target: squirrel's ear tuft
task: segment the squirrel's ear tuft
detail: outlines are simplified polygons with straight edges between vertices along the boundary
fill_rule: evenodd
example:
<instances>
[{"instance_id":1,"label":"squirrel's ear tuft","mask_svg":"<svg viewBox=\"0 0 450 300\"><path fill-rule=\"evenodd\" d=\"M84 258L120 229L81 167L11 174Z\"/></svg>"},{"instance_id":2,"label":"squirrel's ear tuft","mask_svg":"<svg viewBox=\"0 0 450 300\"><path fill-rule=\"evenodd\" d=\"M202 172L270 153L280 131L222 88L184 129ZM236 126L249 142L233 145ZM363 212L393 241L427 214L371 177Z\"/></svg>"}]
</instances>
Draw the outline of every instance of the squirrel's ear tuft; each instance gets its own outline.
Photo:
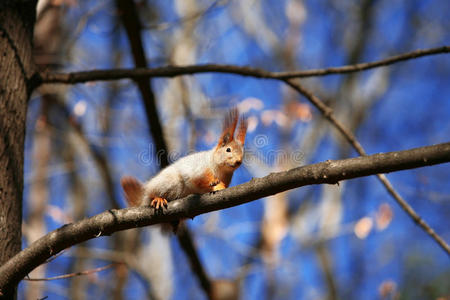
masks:
<instances>
[{"instance_id":1,"label":"squirrel's ear tuft","mask_svg":"<svg viewBox=\"0 0 450 300\"><path fill-rule=\"evenodd\" d=\"M223 133L220 139L219 138L219 143L217 144L221 147L225 146L227 144L231 141L231 137L229 133L228 132L224 134Z\"/></svg>"},{"instance_id":2,"label":"squirrel's ear tuft","mask_svg":"<svg viewBox=\"0 0 450 300\"><path fill-rule=\"evenodd\" d=\"M220 139L219 137L218 147L223 146L228 143L232 141L234 138L234 134L237 124L239 116L238 110L235 106L234 108L230 109L224 120L222 133Z\"/></svg>"},{"instance_id":3,"label":"squirrel's ear tuft","mask_svg":"<svg viewBox=\"0 0 450 300\"><path fill-rule=\"evenodd\" d=\"M225 133L225 132L229 133L231 137L233 137L236 127L238 121L239 115L238 109L235 107L231 109L230 110L224 119L223 130L222 132Z\"/></svg>"},{"instance_id":4,"label":"squirrel's ear tuft","mask_svg":"<svg viewBox=\"0 0 450 300\"><path fill-rule=\"evenodd\" d=\"M243 146L244 144L246 135L247 127L247 119L241 115L240 122L236 138Z\"/></svg>"}]
</instances>

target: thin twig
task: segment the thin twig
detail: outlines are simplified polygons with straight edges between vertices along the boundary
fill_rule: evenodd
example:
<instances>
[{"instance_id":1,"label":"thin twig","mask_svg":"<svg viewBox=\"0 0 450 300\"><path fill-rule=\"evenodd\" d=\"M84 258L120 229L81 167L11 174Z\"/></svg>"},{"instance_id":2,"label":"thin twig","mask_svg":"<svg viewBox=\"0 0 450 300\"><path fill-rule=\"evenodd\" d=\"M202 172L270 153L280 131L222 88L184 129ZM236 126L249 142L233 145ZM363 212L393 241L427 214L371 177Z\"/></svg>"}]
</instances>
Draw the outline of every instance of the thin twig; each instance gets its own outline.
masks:
<instances>
[{"instance_id":1,"label":"thin twig","mask_svg":"<svg viewBox=\"0 0 450 300\"><path fill-rule=\"evenodd\" d=\"M227 4L225 3L221 3L224 1L219 0L215 0L215 1L204 8L198 11L184 17L179 18L175 20L168 22L159 23L155 24L151 24L143 25L142 29L149 30L147 29L165 30L169 29L173 27L181 25L184 23L186 23L198 20L198 19L203 17L212 12L213 12L217 5L218 6L224 6Z\"/></svg>"},{"instance_id":2,"label":"thin twig","mask_svg":"<svg viewBox=\"0 0 450 300\"><path fill-rule=\"evenodd\" d=\"M295 82L292 80L284 80L286 83L310 101L324 116L344 137L362 157L367 155L364 149L351 132L345 128L345 126L335 118L332 112L332 109L325 104L318 98L300 84ZM395 190L390 182L384 174L377 174L376 176L390 194L400 206L413 220L419 226L428 234L450 255L450 246L431 228L399 194Z\"/></svg>"},{"instance_id":3,"label":"thin twig","mask_svg":"<svg viewBox=\"0 0 450 300\"><path fill-rule=\"evenodd\" d=\"M123 263L113 263L105 266L92 269L83 271L66 274L52 277L44 278L24 278L24 280L29 281L47 281L70 278L77 276L87 275L99 272L121 264Z\"/></svg>"},{"instance_id":4,"label":"thin twig","mask_svg":"<svg viewBox=\"0 0 450 300\"><path fill-rule=\"evenodd\" d=\"M47 264L51 262L55 259L57 258L66 252L69 249L64 249L64 250L48 258L45 262Z\"/></svg>"},{"instance_id":5,"label":"thin twig","mask_svg":"<svg viewBox=\"0 0 450 300\"><path fill-rule=\"evenodd\" d=\"M321 69L316 69L303 71L283 72L272 72L257 68L242 66L215 64L189 65L187 66L168 66L153 68L119 69L98 70L64 73L49 73L43 72L39 74L41 79L41 84L50 83L62 83L69 84L82 83L92 81L102 81L124 79L134 79L152 77L174 77L184 75L189 75L214 72L219 73L235 74L243 76L249 76L259 78L276 79L283 80L288 79L330 75L333 74L342 74L356 72L393 64L399 62L426 56L446 53L450 52L450 46L440 47L414 51L374 62Z\"/></svg>"}]
</instances>

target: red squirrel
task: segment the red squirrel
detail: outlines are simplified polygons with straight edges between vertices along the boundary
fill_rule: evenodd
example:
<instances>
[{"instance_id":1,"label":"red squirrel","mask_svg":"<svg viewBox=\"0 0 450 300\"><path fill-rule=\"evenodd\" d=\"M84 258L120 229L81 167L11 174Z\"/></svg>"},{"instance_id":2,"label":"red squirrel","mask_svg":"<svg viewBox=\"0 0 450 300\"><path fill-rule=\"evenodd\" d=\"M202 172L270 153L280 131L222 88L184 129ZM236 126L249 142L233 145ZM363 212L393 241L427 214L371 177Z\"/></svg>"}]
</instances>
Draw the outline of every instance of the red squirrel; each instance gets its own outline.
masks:
<instances>
[{"instance_id":1,"label":"red squirrel","mask_svg":"<svg viewBox=\"0 0 450 300\"><path fill-rule=\"evenodd\" d=\"M167 207L167 202L193 194L201 194L221 190L227 188L231 181L234 172L242 163L244 152L244 144L247 128L247 120L243 117L239 117L238 109L234 108L229 111L224 120L222 132L216 146L211 150L194 153L181 158L172 164L163 169L156 175L143 184L135 178L130 176L124 176L121 180L121 184L127 201L130 206L140 206L149 204L156 209ZM236 137L234 135L238 123L238 119L240 119Z\"/></svg>"}]
</instances>

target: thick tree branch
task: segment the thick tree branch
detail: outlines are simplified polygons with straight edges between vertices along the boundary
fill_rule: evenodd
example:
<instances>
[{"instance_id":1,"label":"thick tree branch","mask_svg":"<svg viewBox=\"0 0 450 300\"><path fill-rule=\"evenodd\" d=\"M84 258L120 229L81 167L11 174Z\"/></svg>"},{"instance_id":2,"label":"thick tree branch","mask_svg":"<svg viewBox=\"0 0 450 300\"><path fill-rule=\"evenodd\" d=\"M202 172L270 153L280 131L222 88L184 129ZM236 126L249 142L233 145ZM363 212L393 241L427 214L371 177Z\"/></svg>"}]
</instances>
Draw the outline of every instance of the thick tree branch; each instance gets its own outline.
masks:
<instances>
[{"instance_id":1,"label":"thick tree branch","mask_svg":"<svg viewBox=\"0 0 450 300\"><path fill-rule=\"evenodd\" d=\"M189 75L214 72L232 74L262 78L283 80L296 78L331 75L332 74L342 74L362 71L378 67L385 66L399 62L426 56L446 53L450 52L450 46L445 46L441 47L415 51L373 62L322 69L316 69L303 71L283 72L272 72L257 68L231 65L210 64L183 66L169 66L154 68L120 69L96 70L66 73L40 73L41 83L64 83L69 84L82 83L92 81L102 81L124 79L137 79L151 77L174 77L184 75Z\"/></svg>"},{"instance_id":2,"label":"thick tree branch","mask_svg":"<svg viewBox=\"0 0 450 300\"><path fill-rule=\"evenodd\" d=\"M165 223L182 218L193 218L197 215L242 204L287 190L307 185L327 183L334 184L344 180L371 175L409 169L450 162L450 143L436 145L406 150L340 160L332 160L296 168L284 172L274 173L262 178L253 179L249 182L212 194L192 195L169 203L168 208L162 212L157 212L151 207L128 208L119 210L113 209L75 223L65 225L41 238L9 260L0 269L0 292L12 285L16 284L35 268L52 256L69 247L87 240L104 235L110 235L117 231L146 226L164 222ZM441 245L449 255L450 247L441 239Z\"/></svg>"}]
</instances>

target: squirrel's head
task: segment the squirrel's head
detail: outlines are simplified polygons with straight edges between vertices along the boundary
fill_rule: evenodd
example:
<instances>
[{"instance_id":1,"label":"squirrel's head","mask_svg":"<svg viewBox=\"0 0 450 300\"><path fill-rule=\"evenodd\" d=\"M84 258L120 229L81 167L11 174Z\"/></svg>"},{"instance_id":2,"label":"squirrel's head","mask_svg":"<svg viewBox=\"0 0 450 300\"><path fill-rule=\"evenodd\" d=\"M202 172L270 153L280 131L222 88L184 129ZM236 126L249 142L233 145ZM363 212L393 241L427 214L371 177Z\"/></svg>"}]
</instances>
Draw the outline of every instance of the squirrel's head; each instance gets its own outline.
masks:
<instances>
[{"instance_id":1,"label":"squirrel's head","mask_svg":"<svg viewBox=\"0 0 450 300\"><path fill-rule=\"evenodd\" d=\"M245 118L241 116L236 137L234 135L237 125L239 117L238 109L232 108L225 118L222 133L214 152L214 161L222 169L233 171L241 165L244 153L244 145L247 128L247 122Z\"/></svg>"}]
</instances>

